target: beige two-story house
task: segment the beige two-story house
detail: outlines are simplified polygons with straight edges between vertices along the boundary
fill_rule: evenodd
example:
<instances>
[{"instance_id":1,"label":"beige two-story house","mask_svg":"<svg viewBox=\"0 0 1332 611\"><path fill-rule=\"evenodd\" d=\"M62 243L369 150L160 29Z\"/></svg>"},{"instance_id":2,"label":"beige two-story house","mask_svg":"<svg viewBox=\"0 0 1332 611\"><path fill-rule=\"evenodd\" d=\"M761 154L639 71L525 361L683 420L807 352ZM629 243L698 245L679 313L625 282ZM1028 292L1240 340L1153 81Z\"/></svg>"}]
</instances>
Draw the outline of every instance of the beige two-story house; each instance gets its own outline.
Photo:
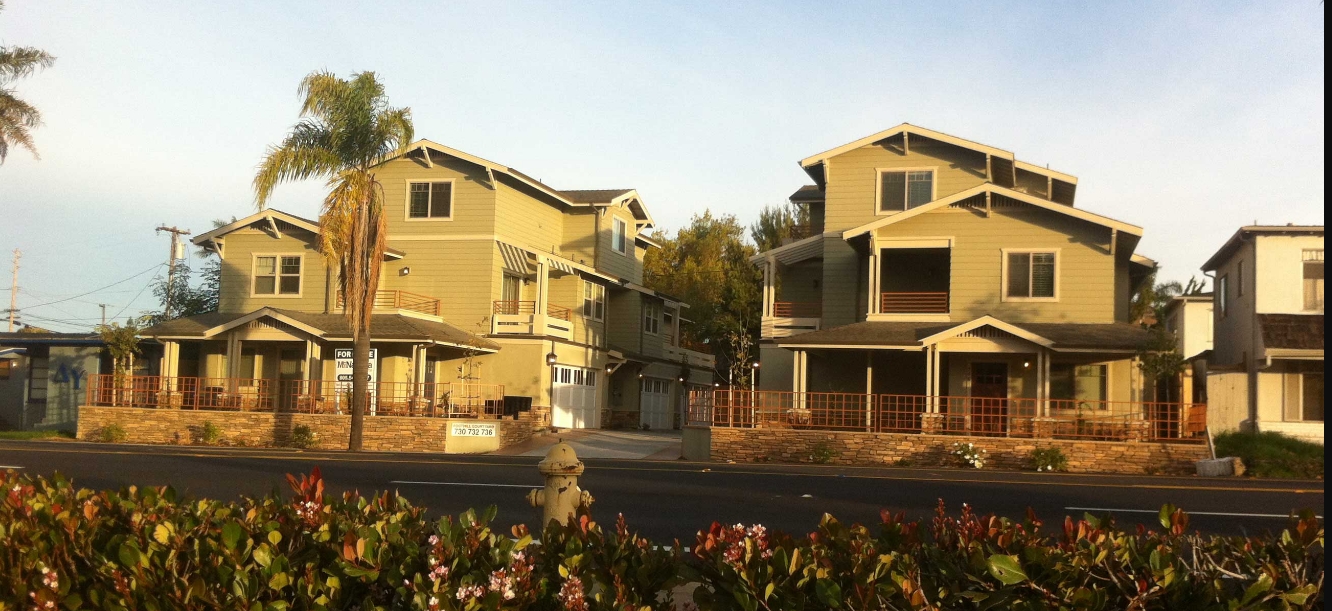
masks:
<instances>
[{"instance_id":1,"label":"beige two-story house","mask_svg":"<svg viewBox=\"0 0 1332 611\"><path fill-rule=\"evenodd\" d=\"M1322 226L1242 226L1203 266L1204 271L1215 275L1212 310L1214 347L1207 360L1209 402L1215 406L1213 422L1215 430L1275 431L1323 443L1324 435L1324 239Z\"/></svg>"},{"instance_id":2,"label":"beige two-story house","mask_svg":"<svg viewBox=\"0 0 1332 611\"><path fill-rule=\"evenodd\" d=\"M1180 435L1191 406L1150 402L1157 397L1136 364L1135 355L1149 338L1146 330L1129 320L1131 295L1155 271L1155 262L1135 252L1144 232L1139 226L1076 207L1077 177L1019 160L1012 152L906 123L801 160L812 182L790 196L809 220L791 242L753 257L765 275L761 341L761 388L768 392L778 418L784 409L797 427L805 420L822 418L825 427L876 431L919 430L925 412L948 433L1021 434L1042 421L1080 433L1104 425L1102 438L1114 438L1129 420L1154 422L1150 436Z\"/></svg>"},{"instance_id":3,"label":"beige two-story house","mask_svg":"<svg viewBox=\"0 0 1332 611\"><path fill-rule=\"evenodd\" d=\"M643 257L655 245L646 233L654 224L643 198L633 189L558 190L516 169L425 140L414 143L406 154L381 162L374 171L384 190L388 246L371 324L375 413L485 417L533 409L548 413L553 427L592 428L613 425L658 428L677 427L687 387L711 384L713 357L677 345L686 304L642 286ZM183 405L346 413L351 336L337 292L338 274L317 252L318 223L276 210L265 210L192 239L222 257L220 311L163 323L145 332L163 343L162 375Z\"/></svg>"}]
</instances>

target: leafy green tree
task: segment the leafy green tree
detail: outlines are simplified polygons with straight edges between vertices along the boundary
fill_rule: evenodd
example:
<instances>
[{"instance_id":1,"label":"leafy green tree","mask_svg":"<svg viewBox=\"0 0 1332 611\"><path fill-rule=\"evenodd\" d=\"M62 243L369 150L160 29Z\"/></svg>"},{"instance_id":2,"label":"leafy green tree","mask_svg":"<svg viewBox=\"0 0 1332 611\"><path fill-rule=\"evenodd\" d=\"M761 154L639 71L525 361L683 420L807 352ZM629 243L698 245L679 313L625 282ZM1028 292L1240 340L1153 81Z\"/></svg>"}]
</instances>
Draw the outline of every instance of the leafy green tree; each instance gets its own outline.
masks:
<instances>
[{"instance_id":1,"label":"leafy green tree","mask_svg":"<svg viewBox=\"0 0 1332 611\"><path fill-rule=\"evenodd\" d=\"M340 293L353 338L353 393L349 451L361 450L368 389L371 311L379 284L387 233L383 211L383 187L376 177L375 167L384 160L405 153L415 134L409 108L391 107L382 84L373 72L356 73L346 80L323 70L304 77L298 91L304 99L299 121L281 143L269 148L253 181L257 205L262 210L279 183L314 178L325 178L329 192L321 206L319 248L328 264L338 271Z\"/></svg>"},{"instance_id":2,"label":"leafy green tree","mask_svg":"<svg viewBox=\"0 0 1332 611\"><path fill-rule=\"evenodd\" d=\"M760 253L781 246L786 239L791 238L796 227L807 224L809 220L807 211L802 207L788 204L767 205L760 211L758 219L749 226L750 238Z\"/></svg>"},{"instance_id":3,"label":"leafy green tree","mask_svg":"<svg viewBox=\"0 0 1332 611\"><path fill-rule=\"evenodd\" d=\"M185 268L179 271L180 279L172 286L164 279L158 280L153 286L153 292L161 305L162 311L146 313L144 318L148 325L153 325L169 320L164 313L168 290L172 292L173 319L218 311L219 306L221 277L221 260L213 251L203 248L196 248L195 258L205 259L199 271L193 270L183 262L179 264ZM215 229L237 221L233 216L230 221L219 219L212 220L212 224Z\"/></svg>"},{"instance_id":4,"label":"leafy green tree","mask_svg":"<svg viewBox=\"0 0 1332 611\"><path fill-rule=\"evenodd\" d=\"M43 50L32 47L0 45L0 165L4 162L12 145L27 149L35 158L39 158L30 130L41 126L41 115L37 108L17 96L13 83L38 71L52 66L56 58ZM0 0L0 12L5 4Z\"/></svg>"},{"instance_id":5,"label":"leafy green tree","mask_svg":"<svg viewBox=\"0 0 1332 611\"><path fill-rule=\"evenodd\" d=\"M747 382L759 332L761 305L761 273L748 259L756 253L756 248L745 240L745 228L732 214L716 217L707 211L694 216L689 224L681 228L672 236L660 231L653 236L663 247L648 252L644 265L646 286L683 300L691 306L685 315L696 322L682 332L687 338L713 346L720 364L730 370L731 378L738 383Z\"/></svg>"}]
</instances>

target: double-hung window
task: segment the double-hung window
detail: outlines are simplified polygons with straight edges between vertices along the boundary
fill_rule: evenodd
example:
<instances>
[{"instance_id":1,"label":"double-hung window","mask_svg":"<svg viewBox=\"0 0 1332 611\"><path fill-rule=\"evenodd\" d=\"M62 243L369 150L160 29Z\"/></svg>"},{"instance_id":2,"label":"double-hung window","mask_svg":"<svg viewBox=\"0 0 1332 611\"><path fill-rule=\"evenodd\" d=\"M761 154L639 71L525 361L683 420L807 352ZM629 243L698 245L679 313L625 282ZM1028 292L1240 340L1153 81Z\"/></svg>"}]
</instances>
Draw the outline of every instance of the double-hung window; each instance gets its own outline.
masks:
<instances>
[{"instance_id":1,"label":"double-hung window","mask_svg":"<svg viewBox=\"0 0 1332 611\"><path fill-rule=\"evenodd\" d=\"M583 317L599 321L604 320L606 300L606 287L596 283L588 281L584 281Z\"/></svg>"},{"instance_id":2,"label":"double-hung window","mask_svg":"<svg viewBox=\"0 0 1332 611\"><path fill-rule=\"evenodd\" d=\"M884 213L905 211L925 204L934 200L934 184L935 172L931 170L888 170L879 172L879 201L878 212Z\"/></svg>"},{"instance_id":3,"label":"double-hung window","mask_svg":"<svg viewBox=\"0 0 1332 611\"><path fill-rule=\"evenodd\" d=\"M644 331L649 334L656 335L660 333L660 304L649 302L644 304Z\"/></svg>"},{"instance_id":4,"label":"double-hung window","mask_svg":"<svg viewBox=\"0 0 1332 611\"><path fill-rule=\"evenodd\" d=\"M438 182L409 182L408 218L418 220L452 220L452 181L440 181Z\"/></svg>"},{"instance_id":5,"label":"double-hung window","mask_svg":"<svg viewBox=\"0 0 1332 611\"><path fill-rule=\"evenodd\" d=\"M1005 252L1005 299L1010 300L1057 300L1057 253L1053 251L1023 251L1021 252Z\"/></svg>"},{"instance_id":6,"label":"double-hung window","mask_svg":"<svg viewBox=\"0 0 1332 611\"><path fill-rule=\"evenodd\" d=\"M302 256L298 255L255 256L254 271L254 281L253 294L258 295L288 295L295 296L301 294L301 278Z\"/></svg>"},{"instance_id":7,"label":"double-hung window","mask_svg":"<svg viewBox=\"0 0 1332 611\"><path fill-rule=\"evenodd\" d=\"M621 254L628 254L628 247L627 224L624 220L615 217L612 221L612 249Z\"/></svg>"},{"instance_id":8,"label":"double-hung window","mask_svg":"<svg viewBox=\"0 0 1332 611\"><path fill-rule=\"evenodd\" d=\"M1324 250L1305 250L1302 255L1303 261L1303 310L1308 311L1315 311L1320 312L1324 311Z\"/></svg>"}]
</instances>

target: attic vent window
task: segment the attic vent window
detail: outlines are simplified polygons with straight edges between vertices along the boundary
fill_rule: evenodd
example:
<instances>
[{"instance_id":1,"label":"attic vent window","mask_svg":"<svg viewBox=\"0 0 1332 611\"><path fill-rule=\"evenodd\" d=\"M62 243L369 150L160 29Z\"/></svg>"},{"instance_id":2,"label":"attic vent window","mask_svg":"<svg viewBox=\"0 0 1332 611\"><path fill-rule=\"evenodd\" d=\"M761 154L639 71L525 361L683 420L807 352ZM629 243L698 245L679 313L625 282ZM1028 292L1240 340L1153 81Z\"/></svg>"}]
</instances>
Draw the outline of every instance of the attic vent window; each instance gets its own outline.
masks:
<instances>
[{"instance_id":1,"label":"attic vent window","mask_svg":"<svg viewBox=\"0 0 1332 611\"><path fill-rule=\"evenodd\" d=\"M413 182L409 184L408 219L452 220L452 181L442 181L440 182Z\"/></svg>"},{"instance_id":2,"label":"attic vent window","mask_svg":"<svg viewBox=\"0 0 1332 611\"><path fill-rule=\"evenodd\" d=\"M884 213L905 211L929 203L935 199L934 170L891 170L879 172L879 212Z\"/></svg>"}]
</instances>

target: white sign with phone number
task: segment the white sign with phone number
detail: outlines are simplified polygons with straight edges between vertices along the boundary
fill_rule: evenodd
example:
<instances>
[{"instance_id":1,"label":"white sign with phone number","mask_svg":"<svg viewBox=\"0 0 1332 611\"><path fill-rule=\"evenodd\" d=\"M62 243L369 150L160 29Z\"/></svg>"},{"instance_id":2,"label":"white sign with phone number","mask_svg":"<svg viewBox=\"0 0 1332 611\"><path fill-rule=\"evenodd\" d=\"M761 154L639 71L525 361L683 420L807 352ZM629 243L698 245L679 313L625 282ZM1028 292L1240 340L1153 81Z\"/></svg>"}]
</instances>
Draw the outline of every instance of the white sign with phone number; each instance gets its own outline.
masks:
<instances>
[{"instance_id":1,"label":"white sign with phone number","mask_svg":"<svg viewBox=\"0 0 1332 611\"><path fill-rule=\"evenodd\" d=\"M451 435L455 437L497 437L497 428L495 424L453 423L451 427Z\"/></svg>"}]
</instances>

